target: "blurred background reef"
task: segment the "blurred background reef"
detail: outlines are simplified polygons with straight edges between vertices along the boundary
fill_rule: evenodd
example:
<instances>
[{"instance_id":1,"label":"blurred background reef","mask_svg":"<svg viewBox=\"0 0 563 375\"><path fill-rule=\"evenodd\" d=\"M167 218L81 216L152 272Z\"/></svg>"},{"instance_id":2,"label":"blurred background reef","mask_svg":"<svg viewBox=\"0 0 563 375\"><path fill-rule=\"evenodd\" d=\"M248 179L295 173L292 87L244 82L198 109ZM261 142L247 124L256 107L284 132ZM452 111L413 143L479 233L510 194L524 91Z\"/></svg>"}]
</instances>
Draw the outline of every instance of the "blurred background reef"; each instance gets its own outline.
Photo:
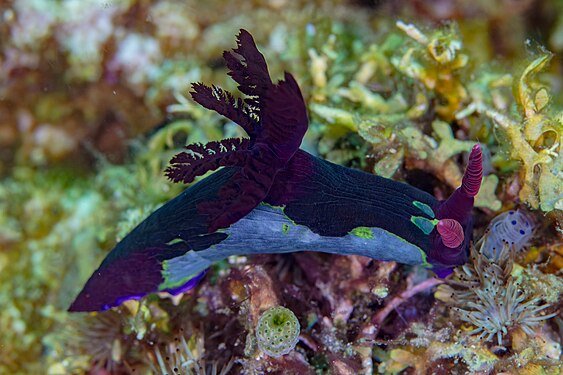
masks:
<instances>
[{"instance_id":1,"label":"blurred background reef","mask_svg":"<svg viewBox=\"0 0 563 375\"><path fill-rule=\"evenodd\" d=\"M253 0L249 1L191 0L12 0L0 4L0 374L285 374L461 374L466 373L557 374L561 371L563 231L563 2L556 0L329 0L325 1ZM459 185L467 152L477 140L485 150L485 177L476 205L475 245L470 262L457 270L444 285L426 270L362 258L308 253L232 258L213 267L197 288L181 296L152 295L104 313L71 315L64 311L107 252L142 219L185 187L167 182L162 173L171 156L187 144L244 135L234 124L194 104L188 95L190 83L200 81L237 92L222 63L221 52L234 47L235 36L241 27L252 32L276 80L286 70L296 75L309 108L311 124L302 148L333 162L410 183L442 199ZM281 304L293 312L302 330L296 347L285 356L271 357L262 351L256 339L256 326L262 312ZM490 225L495 216L514 209L534 226L533 234L504 247L497 257L486 252L487 243L511 239L503 215Z\"/></svg>"}]
</instances>

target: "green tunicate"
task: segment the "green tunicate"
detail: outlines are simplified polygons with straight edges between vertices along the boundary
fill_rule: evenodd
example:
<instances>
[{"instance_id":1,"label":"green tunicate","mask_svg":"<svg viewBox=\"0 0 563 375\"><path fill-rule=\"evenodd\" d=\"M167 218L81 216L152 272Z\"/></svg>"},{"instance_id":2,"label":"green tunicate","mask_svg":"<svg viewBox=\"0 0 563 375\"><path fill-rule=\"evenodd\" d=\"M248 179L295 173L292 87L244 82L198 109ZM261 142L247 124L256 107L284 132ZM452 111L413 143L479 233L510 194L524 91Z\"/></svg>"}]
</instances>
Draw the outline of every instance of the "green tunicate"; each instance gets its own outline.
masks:
<instances>
[{"instance_id":1,"label":"green tunicate","mask_svg":"<svg viewBox=\"0 0 563 375\"><path fill-rule=\"evenodd\" d=\"M259 348L268 355L274 357L279 357L288 353L293 350L298 340L300 331L300 325L298 319L292 311L284 307L278 306L269 309L264 312L259 319L256 329L256 335Z\"/></svg>"},{"instance_id":2,"label":"green tunicate","mask_svg":"<svg viewBox=\"0 0 563 375\"><path fill-rule=\"evenodd\" d=\"M282 233L285 234L289 233L290 227L290 225L286 223L285 222L282 226Z\"/></svg>"}]
</instances>

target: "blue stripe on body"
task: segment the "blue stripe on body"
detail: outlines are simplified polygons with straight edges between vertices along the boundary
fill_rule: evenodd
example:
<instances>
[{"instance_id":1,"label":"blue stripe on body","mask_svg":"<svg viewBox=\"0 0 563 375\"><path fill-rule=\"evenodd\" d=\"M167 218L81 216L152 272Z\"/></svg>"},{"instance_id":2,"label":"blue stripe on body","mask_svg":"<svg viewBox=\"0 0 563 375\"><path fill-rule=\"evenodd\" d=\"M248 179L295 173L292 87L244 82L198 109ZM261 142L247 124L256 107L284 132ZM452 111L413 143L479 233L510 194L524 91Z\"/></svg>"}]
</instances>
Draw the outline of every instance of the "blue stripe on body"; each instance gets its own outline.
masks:
<instances>
[{"instance_id":1,"label":"blue stripe on body","mask_svg":"<svg viewBox=\"0 0 563 375\"><path fill-rule=\"evenodd\" d=\"M362 228L362 236L356 230L342 237L332 237L322 236L313 232L305 226L295 224L284 214L282 207L275 207L265 204L261 204L246 216L226 229L220 230L229 236L220 243L213 245L207 249L198 251L189 251L182 256L163 261L164 269L163 273L166 287L176 286L188 280L190 276L198 274L216 262L232 255L248 255L270 253L287 253L301 251L316 251L341 255L359 255L385 261L396 261L408 265L426 264L425 254L420 248L393 234L380 228ZM366 235L365 230L371 230L371 235Z\"/></svg>"}]
</instances>

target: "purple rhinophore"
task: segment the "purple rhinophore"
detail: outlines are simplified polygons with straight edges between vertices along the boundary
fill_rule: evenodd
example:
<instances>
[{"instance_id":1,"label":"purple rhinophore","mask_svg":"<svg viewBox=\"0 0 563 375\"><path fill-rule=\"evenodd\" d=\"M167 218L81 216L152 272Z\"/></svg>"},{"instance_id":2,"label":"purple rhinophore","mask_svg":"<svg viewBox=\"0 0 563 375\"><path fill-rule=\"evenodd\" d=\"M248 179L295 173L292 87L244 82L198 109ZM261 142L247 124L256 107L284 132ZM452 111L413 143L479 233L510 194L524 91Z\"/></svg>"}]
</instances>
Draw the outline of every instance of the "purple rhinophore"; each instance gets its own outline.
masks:
<instances>
[{"instance_id":1,"label":"purple rhinophore","mask_svg":"<svg viewBox=\"0 0 563 375\"><path fill-rule=\"evenodd\" d=\"M470 197L475 197L479 191L482 179L483 174L482 157L482 153L480 145L476 144L472 149L470 154L468 164L465 173L463 177L461 188L463 193Z\"/></svg>"},{"instance_id":2,"label":"purple rhinophore","mask_svg":"<svg viewBox=\"0 0 563 375\"><path fill-rule=\"evenodd\" d=\"M450 248L456 248L460 246L464 241L464 235L463 228L459 222L455 220L451 219L443 219L438 222L437 226L437 230L440 235L444 245Z\"/></svg>"},{"instance_id":3,"label":"purple rhinophore","mask_svg":"<svg viewBox=\"0 0 563 375\"><path fill-rule=\"evenodd\" d=\"M478 194L482 179L482 155L480 146L478 144L473 147L469 157L469 161L462 180L462 185L454 191L454 192L447 200L440 203L437 209L437 219L443 219L447 218L457 220L463 226L471 217L471 213L474 202L474 197Z\"/></svg>"},{"instance_id":4,"label":"purple rhinophore","mask_svg":"<svg viewBox=\"0 0 563 375\"><path fill-rule=\"evenodd\" d=\"M433 248L429 255L429 261L434 264L451 265L462 264L467 260L468 254L469 242L472 237L473 221L472 211L474 203L474 197L478 194L482 179L482 154L480 146L477 144L472 149L469 157L469 161L462 180L462 185L454 191L448 199L440 202L435 209L437 219L441 220L448 219L457 221L464 230L464 239L459 246L453 248L446 245L438 230L431 233Z\"/></svg>"}]
</instances>

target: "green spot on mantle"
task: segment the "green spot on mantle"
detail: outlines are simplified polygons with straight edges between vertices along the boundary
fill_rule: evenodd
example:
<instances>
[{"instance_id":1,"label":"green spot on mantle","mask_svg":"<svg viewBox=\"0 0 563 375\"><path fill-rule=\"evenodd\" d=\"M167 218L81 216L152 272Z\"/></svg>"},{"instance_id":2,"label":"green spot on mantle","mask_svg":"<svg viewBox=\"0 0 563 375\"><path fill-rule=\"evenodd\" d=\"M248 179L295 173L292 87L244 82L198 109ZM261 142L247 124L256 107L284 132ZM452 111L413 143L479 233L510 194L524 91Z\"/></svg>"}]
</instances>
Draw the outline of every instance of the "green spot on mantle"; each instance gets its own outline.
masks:
<instances>
[{"instance_id":1,"label":"green spot on mantle","mask_svg":"<svg viewBox=\"0 0 563 375\"><path fill-rule=\"evenodd\" d=\"M179 243L184 242L184 240L180 238L176 238L174 239L173 239L166 243L166 245L173 245Z\"/></svg>"},{"instance_id":2,"label":"green spot on mantle","mask_svg":"<svg viewBox=\"0 0 563 375\"><path fill-rule=\"evenodd\" d=\"M367 239L373 239L374 237L373 233L371 228L367 227L358 227L353 229L350 233L355 236Z\"/></svg>"},{"instance_id":3,"label":"green spot on mantle","mask_svg":"<svg viewBox=\"0 0 563 375\"><path fill-rule=\"evenodd\" d=\"M413 222L423 233L427 235L430 234L439 220L435 219L434 220L430 220L426 218L418 216L411 216L411 222Z\"/></svg>"},{"instance_id":4,"label":"green spot on mantle","mask_svg":"<svg viewBox=\"0 0 563 375\"><path fill-rule=\"evenodd\" d=\"M434 219L435 215L431 207L426 204L419 201L414 201L413 204L416 207L424 213L430 217Z\"/></svg>"},{"instance_id":5,"label":"green spot on mantle","mask_svg":"<svg viewBox=\"0 0 563 375\"><path fill-rule=\"evenodd\" d=\"M290 225L286 223L282 224L282 233L284 234L288 234L290 229Z\"/></svg>"}]
</instances>

